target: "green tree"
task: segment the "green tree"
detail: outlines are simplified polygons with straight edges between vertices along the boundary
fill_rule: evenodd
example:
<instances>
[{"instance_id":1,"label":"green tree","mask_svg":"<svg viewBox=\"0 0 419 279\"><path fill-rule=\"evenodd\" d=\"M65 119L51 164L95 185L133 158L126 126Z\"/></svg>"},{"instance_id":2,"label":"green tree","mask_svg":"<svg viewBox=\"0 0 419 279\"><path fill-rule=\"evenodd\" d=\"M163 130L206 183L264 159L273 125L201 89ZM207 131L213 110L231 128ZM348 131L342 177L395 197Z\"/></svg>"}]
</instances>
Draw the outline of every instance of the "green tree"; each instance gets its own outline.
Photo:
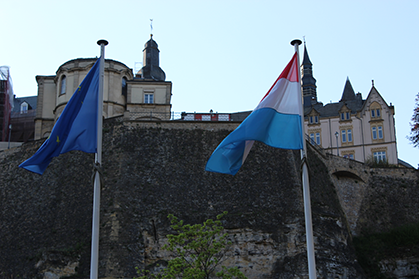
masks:
<instances>
[{"instance_id":1,"label":"green tree","mask_svg":"<svg viewBox=\"0 0 419 279\"><path fill-rule=\"evenodd\" d=\"M411 132L409 137L408 138L413 144L416 148L417 147L419 146L419 92L416 96L415 101L415 106L411 120L410 124L411 126Z\"/></svg>"},{"instance_id":2,"label":"green tree","mask_svg":"<svg viewBox=\"0 0 419 279\"><path fill-rule=\"evenodd\" d=\"M208 219L202 224L198 224L192 225L188 224L184 225L183 220L178 221L178 218L171 214L167 217L171 220L171 226L177 233L167 235L169 243L162 248L174 254L174 258L168 261L167 267L162 270L157 274L153 274L148 270L136 270L140 276L133 279L161 278L206 279L215 274L215 270L226 258L226 247L232 243L227 240L227 233L223 233L224 228L221 224L220 219L228 213L226 211L219 215L216 220ZM246 278L242 272L236 267L228 268L222 265L220 270L214 275L219 278L228 279L237 278L242 279Z\"/></svg>"}]
</instances>

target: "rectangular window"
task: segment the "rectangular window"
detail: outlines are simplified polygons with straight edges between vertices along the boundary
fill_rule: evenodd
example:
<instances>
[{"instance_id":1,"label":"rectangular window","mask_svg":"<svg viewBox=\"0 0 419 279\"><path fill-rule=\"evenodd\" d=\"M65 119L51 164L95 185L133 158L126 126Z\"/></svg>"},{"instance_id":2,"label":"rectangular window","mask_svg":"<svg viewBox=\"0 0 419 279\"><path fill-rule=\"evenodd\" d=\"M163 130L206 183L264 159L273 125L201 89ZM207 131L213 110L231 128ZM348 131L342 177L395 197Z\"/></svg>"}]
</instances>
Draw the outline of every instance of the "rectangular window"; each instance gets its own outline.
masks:
<instances>
[{"instance_id":1,"label":"rectangular window","mask_svg":"<svg viewBox=\"0 0 419 279\"><path fill-rule=\"evenodd\" d=\"M21 107L20 113L23 114L28 112L28 105L27 103L23 103L22 102Z\"/></svg>"},{"instance_id":2,"label":"rectangular window","mask_svg":"<svg viewBox=\"0 0 419 279\"><path fill-rule=\"evenodd\" d=\"M344 119L345 115L344 113L341 113L341 120L342 120L346 119L345 118Z\"/></svg>"},{"instance_id":3,"label":"rectangular window","mask_svg":"<svg viewBox=\"0 0 419 279\"><path fill-rule=\"evenodd\" d=\"M354 154L352 153L348 154L343 155L344 158L348 158L354 160Z\"/></svg>"},{"instance_id":4,"label":"rectangular window","mask_svg":"<svg viewBox=\"0 0 419 279\"><path fill-rule=\"evenodd\" d=\"M345 143L346 141L346 130L341 130L341 134L342 142Z\"/></svg>"},{"instance_id":5,"label":"rectangular window","mask_svg":"<svg viewBox=\"0 0 419 279\"><path fill-rule=\"evenodd\" d=\"M376 127L372 127L372 137L375 141L377 138L377 128Z\"/></svg>"},{"instance_id":6,"label":"rectangular window","mask_svg":"<svg viewBox=\"0 0 419 279\"><path fill-rule=\"evenodd\" d=\"M211 115L202 115L202 121L211 121Z\"/></svg>"},{"instance_id":7,"label":"rectangular window","mask_svg":"<svg viewBox=\"0 0 419 279\"><path fill-rule=\"evenodd\" d=\"M150 104L154 103L154 98L153 94L145 94L144 97L144 103L148 103Z\"/></svg>"},{"instance_id":8,"label":"rectangular window","mask_svg":"<svg viewBox=\"0 0 419 279\"><path fill-rule=\"evenodd\" d=\"M66 76L64 75L63 77L62 75L61 82L60 94L65 94L66 92Z\"/></svg>"},{"instance_id":9,"label":"rectangular window","mask_svg":"<svg viewBox=\"0 0 419 279\"><path fill-rule=\"evenodd\" d=\"M319 145L320 145L320 133L316 133L316 144Z\"/></svg>"},{"instance_id":10,"label":"rectangular window","mask_svg":"<svg viewBox=\"0 0 419 279\"><path fill-rule=\"evenodd\" d=\"M310 116L310 124L314 123L313 122L313 116Z\"/></svg>"},{"instance_id":11,"label":"rectangular window","mask_svg":"<svg viewBox=\"0 0 419 279\"><path fill-rule=\"evenodd\" d=\"M348 128L347 133L348 142L352 142L352 132L350 128L349 130Z\"/></svg>"},{"instance_id":12,"label":"rectangular window","mask_svg":"<svg viewBox=\"0 0 419 279\"><path fill-rule=\"evenodd\" d=\"M318 116L315 116L315 123L318 123Z\"/></svg>"},{"instance_id":13,"label":"rectangular window","mask_svg":"<svg viewBox=\"0 0 419 279\"><path fill-rule=\"evenodd\" d=\"M314 133L310 133L310 140L313 145L315 143L314 139L315 141L314 137Z\"/></svg>"},{"instance_id":14,"label":"rectangular window","mask_svg":"<svg viewBox=\"0 0 419 279\"><path fill-rule=\"evenodd\" d=\"M373 153L374 159L374 160L378 162L381 161L386 161L386 152L384 151L378 151L380 152L375 152Z\"/></svg>"},{"instance_id":15,"label":"rectangular window","mask_svg":"<svg viewBox=\"0 0 419 279\"><path fill-rule=\"evenodd\" d=\"M346 119L349 120L350 118L350 113L348 112L346 112Z\"/></svg>"},{"instance_id":16,"label":"rectangular window","mask_svg":"<svg viewBox=\"0 0 419 279\"><path fill-rule=\"evenodd\" d=\"M382 126L378 126L378 138L381 139L383 138L383 135Z\"/></svg>"},{"instance_id":17,"label":"rectangular window","mask_svg":"<svg viewBox=\"0 0 419 279\"><path fill-rule=\"evenodd\" d=\"M375 117L375 111L373 108L371 111L371 117Z\"/></svg>"},{"instance_id":18,"label":"rectangular window","mask_svg":"<svg viewBox=\"0 0 419 279\"><path fill-rule=\"evenodd\" d=\"M376 116L379 117L380 117L380 110L378 109L376 109Z\"/></svg>"}]
</instances>

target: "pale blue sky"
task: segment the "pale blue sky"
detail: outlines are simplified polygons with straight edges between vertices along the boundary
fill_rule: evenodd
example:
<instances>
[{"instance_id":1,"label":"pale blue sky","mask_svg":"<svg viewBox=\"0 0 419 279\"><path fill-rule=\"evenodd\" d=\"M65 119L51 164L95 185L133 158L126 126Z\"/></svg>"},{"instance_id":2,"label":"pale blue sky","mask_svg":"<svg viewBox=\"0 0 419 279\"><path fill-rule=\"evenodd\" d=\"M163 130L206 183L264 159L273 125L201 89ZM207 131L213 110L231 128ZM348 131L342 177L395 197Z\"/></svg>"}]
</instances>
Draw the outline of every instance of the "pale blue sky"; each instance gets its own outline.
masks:
<instances>
[{"instance_id":1,"label":"pale blue sky","mask_svg":"<svg viewBox=\"0 0 419 279\"><path fill-rule=\"evenodd\" d=\"M305 37L317 84L318 99L324 103L339 101L348 76L355 91L366 97L371 88L371 80L374 79L376 88L386 101L394 104L399 157L417 168L419 149L413 147L406 138L410 131L409 121L412 115L415 96L419 92L417 83L419 59L417 54L418 38L417 34L418 23L419 1L400 0L396 1L267 1L262 0L246 1L213 0L209 1L160 0L114 1L53 1L33 0L17 1L1 0L2 22L2 37L0 45L0 65L10 66L16 95L20 97L37 95L36 75L53 75L60 65L71 59L99 56L100 50L96 43L101 38L108 40L109 44L106 48L106 58L117 60L134 69L137 62L142 62L142 49L150 34L150 19L153 18L153 33L160 50L160 66L165 71L167 79L173 82L172 111L206 112L212 109L218 112L232 112L252 110L270 87L292 56L293 48L290 44L291 40Z\"/></svg>"}]
</instances>

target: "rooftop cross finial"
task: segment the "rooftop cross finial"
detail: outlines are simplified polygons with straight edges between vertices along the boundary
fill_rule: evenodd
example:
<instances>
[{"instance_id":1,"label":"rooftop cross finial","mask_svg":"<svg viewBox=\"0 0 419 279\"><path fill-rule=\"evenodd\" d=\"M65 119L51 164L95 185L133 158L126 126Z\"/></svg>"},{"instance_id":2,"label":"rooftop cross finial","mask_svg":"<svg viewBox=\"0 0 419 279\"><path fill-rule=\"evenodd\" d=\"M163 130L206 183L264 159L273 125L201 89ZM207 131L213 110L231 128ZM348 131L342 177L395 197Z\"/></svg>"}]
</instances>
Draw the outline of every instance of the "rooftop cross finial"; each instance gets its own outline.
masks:
<instances>
[{"instance_id":1,"label":"rooftop cross finial","mask_svg":"<svg viewBox=\"0 0 419 279\"><path fill-rule=\"evenodd\" d=\"M153 19L150 19L150 25L151 31L150 35L152 36L153 34L153 29L152 22L153 24Z\"/></svg>"},{"instance_id":2,"label":"rooftop cross finial","mask_svg":"<svg viewBox=\"0 0 419 279\"><path fill-rule=\"evenodd\" d=\"M306 43L305 36L303 36L303 40L305 46Z\"/></svg>"},{"instance_id":3,"label":"rooftop cross finial","mask_svg":"<svg viewBox=\"0 0 419 279\"><path fill-rule=\"evenodd\" d=\"M372 87L374 87L374 80L372 80Z\"/></svg>"}]
</instances>

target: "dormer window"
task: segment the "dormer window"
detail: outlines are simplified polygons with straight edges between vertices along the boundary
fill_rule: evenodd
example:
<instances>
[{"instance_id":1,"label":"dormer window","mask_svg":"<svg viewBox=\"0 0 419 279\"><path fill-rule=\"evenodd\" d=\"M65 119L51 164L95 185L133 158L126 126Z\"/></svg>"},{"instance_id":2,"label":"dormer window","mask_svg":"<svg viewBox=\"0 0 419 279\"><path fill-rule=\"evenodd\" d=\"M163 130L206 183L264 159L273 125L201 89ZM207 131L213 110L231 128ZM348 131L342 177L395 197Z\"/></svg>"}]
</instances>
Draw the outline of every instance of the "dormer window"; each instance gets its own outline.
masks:
<instances>
[{"instance_id":1,"label":"dormer window","mask_svg":"<svg viewBox=\"0 0 419 279\"><path fill-rule=\"evenodd\" d=\"M349 120L351 119L350 112L351 111L346 111L348 112L341 112L340 114L340 118L343 122L345 120Z\"/></svg>"},{"instance_id":2,"label":"dormer window","mask_svg":"<svg viewBox=\"0 0 419 279\"><path fill-rule=\"evenodd\" d=\"M24 102L23 102L20 107L20 113L23 114L27 113L28 111L28 103Z\"/></svg>"},{"instance_id":3,"label":"dormer window","mask_svg":"<svg viewBox=\"0 0 419 279\"><path fill-rule=\"evenodd\" d=\"M60 86L60 93L61 95L66 93L66 77L64 74L61 79Z\"/></svg>"},{"instance_id":4,"label":"dormer window","mask_svg":"<svg viewBox=\"0 0 419 279\"><path fill-rule=\"evenodd\" d=\"M349 120L350 118L350 113L348 112L342 112L341 115L341 120Z\"/></svg>"}]
</instances>

